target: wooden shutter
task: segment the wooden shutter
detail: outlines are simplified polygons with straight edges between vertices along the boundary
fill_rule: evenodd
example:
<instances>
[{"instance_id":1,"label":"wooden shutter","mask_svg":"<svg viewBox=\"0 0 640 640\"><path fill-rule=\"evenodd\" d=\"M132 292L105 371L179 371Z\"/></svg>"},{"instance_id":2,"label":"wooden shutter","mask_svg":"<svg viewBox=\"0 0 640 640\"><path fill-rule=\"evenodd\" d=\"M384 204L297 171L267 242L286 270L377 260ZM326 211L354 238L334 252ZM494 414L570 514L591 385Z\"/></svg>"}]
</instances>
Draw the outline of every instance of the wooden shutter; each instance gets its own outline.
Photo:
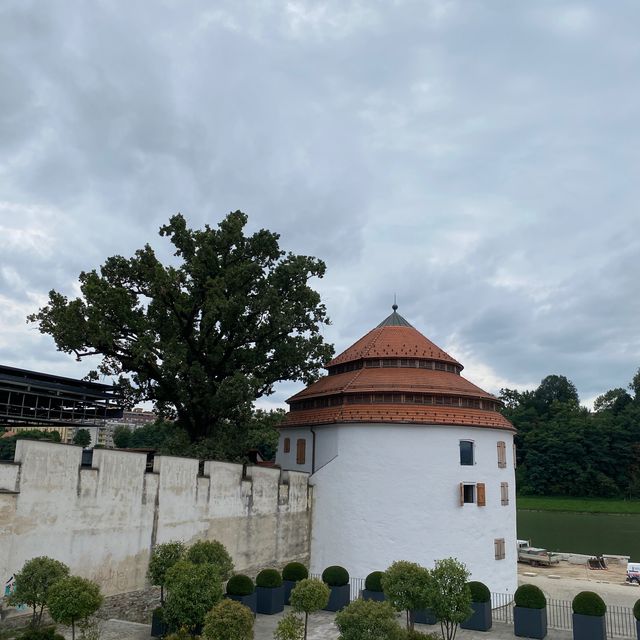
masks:
<instances>
[{"instance_id":1,"label":"wooden shutter","mask_svg":"<svg viewBox=\"0 0 640 640\"><path fill-rule=\"evenodd\" d=\"M505 558L505 539L494 539L494 545L495 559L500 560Z\"/></svg>"},{"instance_id":2,"label":"wooden shutter","mask_svg":"<svg viewBox=\"0 0 640 640\"><path fill-rule=\"evenodd\" d=\"M501 485L501 504L504 506L508 505L509 503L508 487L508 483L506 482L502 482Z\"/></svg>"},{"instance_id":3,"label":"wooden shutter","mask_svg":"<svg viewBox=\"0 0 640 640\"><path fill-rule=\"evenodd\" d=\"M284 439L283 450L284 453L290 453L290 437L289 439L288 437Z\"/></svg>"},{"instance_id":4,"label":"wooden shutter","mask_svg":"<svg viewBox=\"0 0 640 640\"><path fill-rule=\"evenodd\" d=\"M499 441L497 444L498 466L500 468L506 468L507 465L506 460L506 443L503 441Z\"/></svg>"},{"instance_id":5,"label":"wooden shutter","mask_svg":"<svg viewBox=\"0 0 640 640\"><path fill-rule=\"evenodd\" d=\"M460 506L464 506L464 483L460 483L459 486L459 498Z\"/></svg>"},{"instance_id":6,"label":"wooden shutter","mask_svg":"<svg viewBox=\"0 0 640 640\"><path fill-rule=\"evenodd\" d=\"M306 456L306 439L297 439L297 450L296 463L300 465L305 464Z\"/></svg>"},{"instance_id":7,"label":"wooden shutter","mask_svg":"<svg viewBox=\"0 0 640 640\"><path fill-rule=\"evenodd\" d=\"M485 485L484 483L477 483L476 487L477 495L477 506L486 506Z\"/></svg>"}]
</instances>

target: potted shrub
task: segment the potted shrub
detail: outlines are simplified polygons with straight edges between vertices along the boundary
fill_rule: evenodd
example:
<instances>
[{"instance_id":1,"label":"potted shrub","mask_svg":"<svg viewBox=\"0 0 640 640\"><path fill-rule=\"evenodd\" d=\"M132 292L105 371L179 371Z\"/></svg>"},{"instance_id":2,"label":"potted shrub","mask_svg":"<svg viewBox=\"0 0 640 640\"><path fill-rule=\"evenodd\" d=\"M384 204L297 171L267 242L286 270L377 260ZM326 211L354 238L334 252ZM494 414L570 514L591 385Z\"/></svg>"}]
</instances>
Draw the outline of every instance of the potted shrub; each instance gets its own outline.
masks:
<instances>
[{"instance_id":1,"label":"potted shrub","mask_svg":"<svg viewBox=\"0 0 640 640\"><path fill-rule=\"evenodd\" d=\"M330 594L329 601L325 609L326 610L335 612L340 610L350 603L350 593L349 574L347 570L340 566L329 566L323 572L322 577L322 581L330 587Z\"/></svg>"},{"instance_id":2,"label":"potted shrub","mask_svg":"<svg viewBox=\"0 0 640 640\"><path fill-rule=\"evenodd\" d=\"M573 636L574 640L606 640L606 626L605 621L606 605L600 596L594 592L584 591L575 596L572 603L573 615Z\"/></svg>"},{"instance_id":3,"label":"potted shrub","mask_svg":"<svg viewBox=\"0 0 640 640\"><path fill-rule=\"evenodd\" d=\"M461 623L461 628L472 630L487 631L491 629L492 623L491 595L487 585L477 581L472 581L468 583L471 595L471 605L473 612L471 616Z\"/></svg>"},{"instance_id":4,"label":"potted shrub","mask_svg":"<svg viewBox=\"0 0 640 640\"><path fill-rule=\"evenodd\" d=\"M222 600L209 611L205 617L202 638L205 640L253 640L254 636L254 617L251 611L246 607L236 601Z\"/></svg>"},{"instance_id":5,"label":"potted shrub","mask_svg":"<svg viewBox=\"0 0 640 640\"><path fill-rule=\"evenodd\" d=\"M257 596L253 580L247 576L242 574L238 574L231 577L227 583L226 588L226 598L232 600L236 601L249 608L255 614L257 610Z\"/></svg>"},{"instance_id":6,"label":"potted shrub","mask_svg":"<svg viewBox=\"0 0 640 640\"><path fill-rule=\"evenodd\" d=\"M633 613L636 623L636 633L638 640L640 640L640 598L634 605L633 609Z\"/></svg>"},{"instance_id":7,"label":"potted shrub","mask_svg":"<svg viewBox=\"0 0 640 640\"><path fill-rule=\"evenodd\" d=\"M385 573L381 571L374 571L367 576L365 580L365 587L362 592L362 596L364 600L385 601L385 596L382 585L382 577Z\"/></svg>"},{"instance_id":8,"label":"potted shrub","mask_svg":"<svg viewBox=\"0 0 640 640\"><path fill-rule=\"evenodd\" d=\"M284 590L280 573L275 569L264 569L256 576L257 613L272 615L283 611L284 607Z\"/></svg>"},{"instance_id":9,"label":"potted shrub","mask_svg":"<svg viewBox=\"0 0 640 640\"><path fill-rule=\"evenodd\" d=\"M282 573L284 592L284 601L286 605L290 604L290 595L292 590L296 585L296 583L309 577L308 569L302 563L296 562L291 562L284 567Z\"/></svg>"},{"instance_id":10,"label":"potted shrub","mask_svg":"<svg viewBox=\"0 0 640 640\"><path fill-rule=\"evenodd\" d=\"M514 633L516 636L539 639L545 638L547 634L547 618L546 599L543 593L537 586L529 584L524 584L517 589L514 595L515 606L514 609Z\"/></svg>"}]
</instances>

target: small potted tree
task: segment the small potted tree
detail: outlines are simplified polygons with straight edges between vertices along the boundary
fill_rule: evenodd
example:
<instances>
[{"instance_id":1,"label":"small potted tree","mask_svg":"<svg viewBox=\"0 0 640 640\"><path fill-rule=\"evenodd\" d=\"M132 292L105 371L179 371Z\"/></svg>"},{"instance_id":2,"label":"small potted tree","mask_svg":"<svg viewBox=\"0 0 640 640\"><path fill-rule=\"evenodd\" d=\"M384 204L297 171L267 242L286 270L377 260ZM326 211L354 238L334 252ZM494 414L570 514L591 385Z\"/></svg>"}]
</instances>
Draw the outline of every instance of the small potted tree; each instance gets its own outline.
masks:
<instances>
[{"instance_id":1,"label":"small potted tree","mask_svg":"<svg viewBox=\"0 0 640 640\"><path fill-rule=\"evenodd\" d=\"M362 592L362 597L364 600L385 601L385 596L382 585L382 577L385 573L381 571L374 571L367 576L365 580L365 587Z\"/></svg>"},{"instance_id":2,"label":"small potted tree","mask_svg":"<svg viewBox=\"0 0 640 640\"><path fill-rule=\"evenodd\" d=\"M539 640L545 638L547 634L547 618L546 599L543 593L537 586L529 584L524 584L517 589L514 595L515 606L514 609L514 635L521 637L533 638Z\"/></svg>"},{"instance_id":3,"label":"small potted tree","mask_svg":"<svg viewBox=\"0 0 640 640\"><path fill-rule=\"evenodd\" d=\"M284 607L284 590L280 573L275 569L264 569L256 576L257 608L257 613L272 615L283 611Z\"/></svg>"},{"instance_id":4,"label":"small potted tree","mask_svg":"<svg viewBox=\"0 0 640 640\"><path fill-rule=\"evenodd\" d=\"M292 590L300 580L307 579L309 575L308 569L302 563L296 562L291 562L284 567L282 573L284 592L284 601L286 605L290 604L290 595Z\"/></svg>"},{"instance_id":5,"label":"small potted tree","mask_svg":"<svg viewBox=\"0 0 640 640\"><path fill-rule=\"evenodd\" d=\"M633 609L633 613L636 623L636 633L638 640L640 640L640 599L635 602Z\"/></svg>"},{"instance_id":6,"label":"small potted tree","mask_svg":"<svg viewBox=\"0 0 640 640\"><path fill-rule=\"evenodd\" d=\"M71 626L72 640L75 640L75 629L76 623L86 623L89 617L99 609L103 602L103 597L100 592L99 586L91 581L77 576L69 576L56 581L50 588L48 592L48 602L49 612L54 621Z\"/></svg>"},{"instance_id":7,"label":"small potted tree","mask_svg":"<svg viewBox=\"0 0 640 640\"><path fill-rule=\"evenodd\" d=\"M573 615L573 636L574 640L606 640L606 624L605 619L606 609L606 605L600 596L594 592L584 591L575 596L572 603Z\"/></svg>"},{"instance_id":8,"label":"small potted tree","mask_svg":"<svg viewBox=\"0 0 640 640\"><path fill-rule=\"evenodd\" d=\"M255 614L257 610L257 596L254 583L250 577L242 574L238 574L231 577L227 583L226 588L226 598L238 602L247 607Z\"/></svg>"},{"instance_id":9,"label":"small potted tree","mask_svg":"<svg viewBox=\"0 0 640 640\"><path fill-rule=\"evenodd\" d=\"M429 570L415 563L401 560L393 563L387 569L382 577L382 584L385 596L396 610L406 612L406 629L408 636L413 632L416 619L416 612L424 611L428 607L431 590L431 574Z\"/></svg>"},{"instance_id":10,"label":"small potted tree","mask_svg":"<svg viewBox=\"0 0 640 640\"><path fill-rule=\"evenodd\" d=\"M330 594L329 588L323 581L313 578L308 578L300 581L294 588L291 594L291 606L296 613L304 613L303 640L307 639L308 620L309 614L325 608L329 600Z\"/></svg>"},{"instance_id":11,"label":"small potted tree","mask_svg":"<svg viewBox=\"0 0 640 640\"><path fill-rule=\"evenodd\" d=\"M323 572L322 577L322 581L330 587L330 598L324 610L337 612L350 603L350 593L349 574L347 570L340 566L329 566Z\"/></svg>"},{"instance_id":12,"label":"small potted tree","mask_svg":"<svg viewBox=\"0 0 640 640\"><path fill-rule=\"evenodd\" d=\"M470 630L487 631L491 629L492 623L491 595L489 589L484 583L476 581L472 581L468 583L471 595L471 607L473 611L470 617L461 623L461 628Z\"/></svg>"},{"instance_id":13,"label":"small potted tree","mask_svg":"<svg viewBox=\"0 0 640 640\"><path fill-rule=\"evenodd\" d=\"M240 603L227 600L222 600L211 609L205 617L202 637L206 640L253 640L254 636L254 618L251 611Z\"/></svg>"}]
</instances>

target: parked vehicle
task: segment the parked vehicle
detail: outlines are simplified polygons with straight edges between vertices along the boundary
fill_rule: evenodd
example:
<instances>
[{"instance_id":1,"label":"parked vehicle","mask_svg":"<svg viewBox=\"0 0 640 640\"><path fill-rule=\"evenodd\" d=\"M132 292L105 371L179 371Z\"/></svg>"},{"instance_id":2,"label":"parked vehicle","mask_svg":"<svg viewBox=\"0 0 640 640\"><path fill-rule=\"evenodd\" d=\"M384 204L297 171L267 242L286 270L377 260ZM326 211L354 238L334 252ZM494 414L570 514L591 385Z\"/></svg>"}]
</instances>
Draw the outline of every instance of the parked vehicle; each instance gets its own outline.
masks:
<instances>
[{"instance_id":1,"label":"parked vehicle","mask_svg":"<svg viewBox=\"0 0 640 640\"><path fill-rule=\"evenodd\" d=\"M529 547L518 547L518 561L531 564L533 566L549 566L560 563L560 554L552 553L543 548Z\"/></svg>"},{"instance_id":2,"label":"parked vehicle","mask_svg":"<svg viewBox=\"0 0 640 640\"><path fill-rule=\"evenodd\" d=\"M627 562L627 576L626 578L627 582L633 583L640 584L640 563L636 562Z\"/></svg>"}]
</instances>

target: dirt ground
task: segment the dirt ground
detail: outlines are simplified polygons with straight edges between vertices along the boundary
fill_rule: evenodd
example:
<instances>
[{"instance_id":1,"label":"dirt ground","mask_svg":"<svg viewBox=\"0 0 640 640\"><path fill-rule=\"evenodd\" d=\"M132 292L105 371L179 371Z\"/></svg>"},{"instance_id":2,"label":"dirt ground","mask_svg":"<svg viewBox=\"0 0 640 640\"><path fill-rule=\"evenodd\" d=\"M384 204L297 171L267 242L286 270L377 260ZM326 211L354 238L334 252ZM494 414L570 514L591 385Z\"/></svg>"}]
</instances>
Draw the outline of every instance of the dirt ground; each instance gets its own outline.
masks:
<instances>
[{"instance_id":1,"label":"dirt ground","mask_svg":"<svg viewBox=\"0 0 640 640\"><path fill-rule=\"evenodd\" d=\"M520 584L527 583L535 584L541 588L547 597L566 600L572 600L577 593L584 590L593 591L599 594L608 605L616 605L628 607L632 607L636 600L640 598L640 587L626 583L626 563L609 562L607 570L589 570L586 565L572 564L566 561L561 561L559 565L555 565L551 567L532 567L526 564L518 563L518 576Z\"/></svg>"}]
</instances>

